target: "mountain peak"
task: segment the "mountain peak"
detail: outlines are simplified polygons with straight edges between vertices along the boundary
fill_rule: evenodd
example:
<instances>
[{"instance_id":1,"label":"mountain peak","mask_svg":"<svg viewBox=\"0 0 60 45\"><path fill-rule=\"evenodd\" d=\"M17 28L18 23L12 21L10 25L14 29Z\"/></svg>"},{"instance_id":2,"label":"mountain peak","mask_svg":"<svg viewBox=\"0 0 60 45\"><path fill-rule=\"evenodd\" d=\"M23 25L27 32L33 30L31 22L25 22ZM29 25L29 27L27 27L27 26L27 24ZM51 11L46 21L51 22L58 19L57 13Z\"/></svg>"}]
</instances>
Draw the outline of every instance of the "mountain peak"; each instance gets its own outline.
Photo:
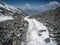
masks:
<instances>
[{"instance_id":1,"label":"mountain peak","mask_svg":"<svg viewBox=\"0 0 60 45\"><path fill-rule=\"evenodd\" d=\"M0 4L5 5L5 2L0 1Z\"/></svg>"},{"instance_id":2,"label":"mountain peak","mask_svg":"<svg viewBox=\"0 0 60 45\"><path fill-rule=\"evenodd\" d=\"M5 2L0 1L0 13L1 11L8 12L17 13L15 12L20 13L21 13L21 9L20 11L19 9L14 7L10 5L5 3Z\"/></svg>"}]
</instances>

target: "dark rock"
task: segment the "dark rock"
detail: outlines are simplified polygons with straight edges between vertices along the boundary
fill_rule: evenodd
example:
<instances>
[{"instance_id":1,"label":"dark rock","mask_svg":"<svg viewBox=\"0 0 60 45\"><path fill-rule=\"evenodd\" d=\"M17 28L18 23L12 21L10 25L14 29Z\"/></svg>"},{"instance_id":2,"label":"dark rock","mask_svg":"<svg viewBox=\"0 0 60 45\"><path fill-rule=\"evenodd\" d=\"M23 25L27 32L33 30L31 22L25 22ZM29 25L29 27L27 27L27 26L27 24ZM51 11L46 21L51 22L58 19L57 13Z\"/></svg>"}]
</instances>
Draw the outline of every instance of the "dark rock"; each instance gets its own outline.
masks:
<instances>
[{"instance_id":1,"label":"dark rock","mask_svg":"<svg viewBox=\"0 0 60 45\"><path fill-rule=\"evenodd\" d=\"M44 40L46 41L44 42L49 43L50 41L50 39L48 38Z\"/></svg>"}]
</instances>

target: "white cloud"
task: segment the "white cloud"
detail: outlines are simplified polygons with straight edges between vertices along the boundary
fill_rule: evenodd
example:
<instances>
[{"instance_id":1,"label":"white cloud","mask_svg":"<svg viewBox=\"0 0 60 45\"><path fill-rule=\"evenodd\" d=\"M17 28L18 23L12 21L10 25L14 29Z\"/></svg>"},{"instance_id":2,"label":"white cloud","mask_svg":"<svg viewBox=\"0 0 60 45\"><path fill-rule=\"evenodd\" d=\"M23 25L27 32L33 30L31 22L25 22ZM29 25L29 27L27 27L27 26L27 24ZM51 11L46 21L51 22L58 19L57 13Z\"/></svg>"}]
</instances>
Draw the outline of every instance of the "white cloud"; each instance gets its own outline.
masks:
<instances>
[{"instance_id":1,"label":"white cloud","mask_svg":"<svg viewBox=\"0 0 60 45\"><path fill-rule=\"evenodd\" d=\"M52 9L56 9L54 8L60 7L60 2L54 1L50 2L46 4L44 4L37 6L36 5L36 9L40 11L43 10L41 11L46 11Z\"/></svg>"},{"instance_id":2,"label":"white cloud","mask_svg":"<svg viewBox=\"0 0 60 45\"><path fill-rule=\"evenodd\" d=\"M48 2L48 6L53 6L58 5L59 7L60 3L56 1L54 1L49 3Z\"/></svg>"},{"instance_id":3,"label":"white cloud","mask_svg":"<svg viewBox=\"0 0 60 45\"><path fill-rule=\"evenodd\" d=\"M24 5L29 7L32 6L28 3L27 3Z\"/></svg>"},{"instance_id":4,"label":"white cloud","mask_svg":"<svg viewBox=\"0 0 60 45\"><path fill-rule=\"evenodd\" d=\"M60 7L60 2L54 1L44 4L35 6L35 7L28 3L25 4L23 8L23 9L27 10L26 9L32 10L33 9L37 10L41 12L46 11L52 9L56 9L54 8Z\"/></svg>"}]
</instances>

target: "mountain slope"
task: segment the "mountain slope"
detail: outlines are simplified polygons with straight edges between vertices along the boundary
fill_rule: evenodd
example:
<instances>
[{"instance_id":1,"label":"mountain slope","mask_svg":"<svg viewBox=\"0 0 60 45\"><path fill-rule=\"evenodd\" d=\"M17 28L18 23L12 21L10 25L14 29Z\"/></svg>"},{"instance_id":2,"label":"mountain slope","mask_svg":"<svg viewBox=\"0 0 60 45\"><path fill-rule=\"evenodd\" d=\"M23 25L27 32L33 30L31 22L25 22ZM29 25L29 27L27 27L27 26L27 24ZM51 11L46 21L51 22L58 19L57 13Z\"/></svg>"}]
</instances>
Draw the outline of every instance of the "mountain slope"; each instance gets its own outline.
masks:
<instances>
[{"instance_id":1,"label":"mountain slope","mask_svg":"<svg viewBox=\"0 0 60 45\"><path fill-rule=\"evenodd\" d=\"M55 36L56 42L58 42L58 45L60 45L60 7L52 11L46 12L43 13L39 15L38 13L38 15L34 15L29 18L35 18L39 21L41 22L49 28L53 29L52 33L57 36Z\"/></svg>"},{"instance_id":2,"label":"mountain slope","mask_svg":"<svg viewBox=\"0 0 60 45\"><path fill-rule=\"evenodd\" d=\"M0 17L1 15L8 16L15 16L16 12L18 14L16 15L21 14L23 14L20 16L24 15L28 15L27 14L18 8L16 8L7 4L4 2L0 2Z\"/></svg>"},{"instance_id":3,"label":"mountain slope","mask_svg":"<svg viewBox=\"0 0 60 45\"><path fill-rule=\"evenodd\" d=\"M53 38L53 40L51 39L51 37L49 37L50 34L49 34L49 30L48 27L46 27L45 25L43 25L43 23L40 22L35 19L29 19L29 16L25 17L24 20L26 20L29 23L29 26L26 34L26 40L27 40L27 42L25 42L26 43L26 45L56 45L56 42L55 41L53 41L55 39ZM49 40L49 41L46 41ZM47 39L48 38L48 39ZM46 39L47 39L47 40Z\"/></svg>"},{"instance_id":4,"label":"mountain slope","mask_svg":"<svg viewBox=\"0 0 60 45\"><path fill-rule=\"evenodd\" d=\"M25 41L25 36L27 28L27 22L23 20L25 16L26 18L27 14L18 8L13 8L15 7L5 4L7 3L1 2L0 3L1 7L0 5L0 19L3 19L1 20L0 21L0 45L9 45L13 43L15 41L17 41L17 45L21 45L21 42L24 41ZM2 41L3 41L3 42L2 43ZM13 41L13 42L12 43L12 41Z\"/></svg>"},{"instance_id":5,"label":"mountain slope","mask_svg":"<svg viewBox=\"0 0 60 45\"><path fill-rule=\"evenodd\" d=\"M14 13L16 12L20 12L22 11L18 9L5 3L4 2L0 2L0 9L1 11L5 10L10 11Z\"/></svg>"}]
</instances>

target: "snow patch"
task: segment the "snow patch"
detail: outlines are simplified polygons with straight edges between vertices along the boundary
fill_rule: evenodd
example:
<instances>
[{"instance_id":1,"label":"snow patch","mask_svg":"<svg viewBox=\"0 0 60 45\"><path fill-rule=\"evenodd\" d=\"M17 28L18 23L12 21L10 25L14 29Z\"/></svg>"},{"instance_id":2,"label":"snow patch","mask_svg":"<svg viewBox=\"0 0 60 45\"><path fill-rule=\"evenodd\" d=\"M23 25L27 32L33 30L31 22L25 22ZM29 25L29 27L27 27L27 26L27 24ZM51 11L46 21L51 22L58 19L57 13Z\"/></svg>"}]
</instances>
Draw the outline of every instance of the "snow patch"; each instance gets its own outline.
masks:
<instances>
[{"instance_id":1,"label":"snow patch","mask_svg":"<svg viewBox=\"0 0 60 45\"><path fill-rule=\"evenodd\" d=\"M44 24L40 22L35 19L29 19L29 16L28 16L23 19L27 21L28 21L29 25L26 38L27 38L26 41L27 41L26 45L55 45L58 44L49 37L49 32L47 27L43 25ZM45 41L45 39L49 39L51 41L47 42Z\"/></svg>"},{"instance_id":2,"label":"snow patch","mask_svg":"<svg viewBox=\"0 0 60 45\"><path fill-rule=\"evenodd\" d=\"M1 17L0 15L0 22L3 21L9 20L13 20L13 17L11 16L6 16L2 15Z\"/></svg>"},{"instance_id":3,"label":"snow patch","mask_svg":"<svg viewBox=\"0 0 60 45\"><path fill-rule=\"evenodd\" d=\"M20 10L10 5L6 4L5 2L1 2L0 5L1 8L4 8L6 9L13 12L13 13L18 12L20 14L21 10ZM2 4L3 3L3 4ZM4 4L4 5L3 5Z\"/></svg>"}]
</instances>

